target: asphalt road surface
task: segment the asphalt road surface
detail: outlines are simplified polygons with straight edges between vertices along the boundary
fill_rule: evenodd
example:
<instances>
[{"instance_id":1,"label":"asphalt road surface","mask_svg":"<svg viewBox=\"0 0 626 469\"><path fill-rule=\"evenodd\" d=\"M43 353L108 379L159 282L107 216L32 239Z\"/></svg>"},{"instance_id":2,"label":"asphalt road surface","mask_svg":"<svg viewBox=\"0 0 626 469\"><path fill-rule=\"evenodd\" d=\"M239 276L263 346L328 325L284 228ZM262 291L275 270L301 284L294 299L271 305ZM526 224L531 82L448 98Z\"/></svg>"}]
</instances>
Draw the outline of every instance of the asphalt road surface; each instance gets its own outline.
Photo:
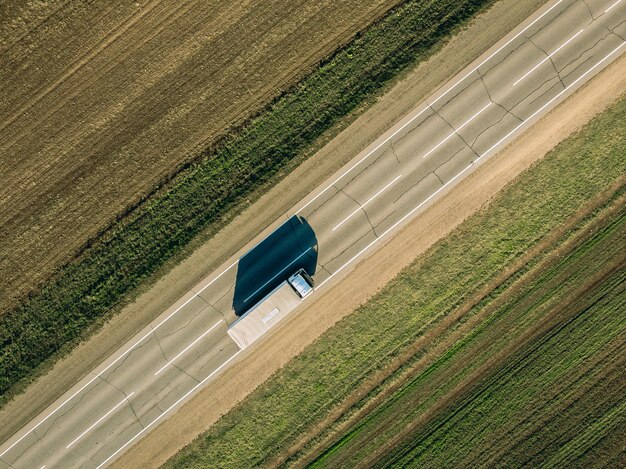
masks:
<instances>
[{"instance_id":1,"label":"asphalt road surface","mask_svg":"<svg viewBox=\"0 0 626 469\"><path fill-rule=\"evenodd\" d=\"M410 217L464 176L507 142L624 52L626 33L626 0L563 0L550 2L385 134L326 183L307 197L276 232L245 256L218 270L21 430L0 446L0 467L27 468L100 468L110 463L237 357L239 350L226 333L227 326L284 279L300 266L310 271L319 290ZM253 346L245 353L255 353Z\"/></svg>"}]
</instances>

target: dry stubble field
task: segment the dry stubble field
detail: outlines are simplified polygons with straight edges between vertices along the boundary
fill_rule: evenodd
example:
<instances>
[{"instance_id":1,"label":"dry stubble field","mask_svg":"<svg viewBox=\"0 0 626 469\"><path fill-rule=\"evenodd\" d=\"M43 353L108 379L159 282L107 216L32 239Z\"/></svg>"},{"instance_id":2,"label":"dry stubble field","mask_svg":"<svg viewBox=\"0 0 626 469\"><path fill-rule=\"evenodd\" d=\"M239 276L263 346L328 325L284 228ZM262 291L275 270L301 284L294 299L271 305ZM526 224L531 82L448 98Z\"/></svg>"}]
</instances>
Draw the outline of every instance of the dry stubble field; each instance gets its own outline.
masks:
<instances>
[{"instance_id":1,"label":"dry stubble field","mask_svg":"<svg viewBox=\"0 0 626 469\"><path fill-rule=\"evenodd\" d=\"M231 128L243 122L313 68L323 58L399 1L393 0L358 0L313 2L277 0L258 2L181 1L99 2L88 4L78 1L26 2L19 6L0 0L0 251L0 311L6 310L75 254L119 215Z\"/></svg>"}]
</instances>

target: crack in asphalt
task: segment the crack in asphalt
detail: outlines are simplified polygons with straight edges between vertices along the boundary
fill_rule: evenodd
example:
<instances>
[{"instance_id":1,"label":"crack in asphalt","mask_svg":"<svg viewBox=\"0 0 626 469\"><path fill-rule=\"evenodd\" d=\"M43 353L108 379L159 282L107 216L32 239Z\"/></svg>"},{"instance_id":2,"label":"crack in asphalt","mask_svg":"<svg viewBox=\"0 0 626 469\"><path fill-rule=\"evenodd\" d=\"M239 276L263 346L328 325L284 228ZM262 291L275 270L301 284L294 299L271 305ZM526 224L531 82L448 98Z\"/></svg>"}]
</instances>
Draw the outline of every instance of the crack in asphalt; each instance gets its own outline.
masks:
<instances>
[{"instance_id":1,"label":"crack in asphalt","mask_svg":"<svg viewBox=\"0 0 626 469\"><path fill-rule=\"evenodd\" d=\"M543 53L544 53L554 69L560 82L564 89L567 87L564 83L560 74L560 71L553 60L549 53L537 44L535 43L531 37L528 37L527 40Z\"/></svg>"},{"instance_id":2,"label":"crack in asphalt","mask_svg":"<svg viewBox=\"0 0 626 469\"><path fill-rule=\"evenodd\" d=\"M590 16L592 21L594 21L598 19L602 14L600 16L596 17L595 18L591 9L588 4L587 0L581 0L582 2L585 6L588 11L589 15Z\"/></svg>"},{"instance_id":3,"label":"crack in asphalt","mask_svg":"<svg viewBox=\"0 0 626 469\"><path fill-rule=\"evenodd\" d=\"M205 300L201 299L205 304L206 306L200 309L195 313L191 316L187 322L171 332L166 334L161 337L161 340L165 339L180 332L181 331L189 327L194 320L199 316L200 316L206 307L211 306ZM156 331L152 330L157 341L160 345L159 339L157 336Z\"/></svg>"},{"instance_id":4,"label":"crack in asphalt","mask_svg":"<svg viewBox=\"0 0 626 469\"><path fill-rule=\"evenodd\" d=\"M394 145L393 143L390 144L390 148L392 152L392 153L396 160L399 166L401 164L400 160L395 150Z\"/></svg>"},{"instance_id":5,"label":"crack in asphalt","mask_svg":"<svg viewBox=\"0 0 626 469\"><path fill-rule=\"evenodd\" d=\"M458 136L465 145L478 157L479 157L478 153L473 149L471 145L467 142L463 136L461 136L451 123L444 118L442 114L437 111L433 110L438 116L453 130L454 134Z\"/></svg>"},{"instance_id":6,"label":"crack in asphalt","mask_svg":"<svg viewBox=\"0 0 626 469\"><path fill-rule=\"evenodd\" d=\"M335 256L326 261L324 264L319 264L322 265L325 269L325 266L332 262L340 257L351 248L357 244L364 238L371 233L372 229L368 229L367 231L354 242L348 246L347 246L340 252Z\"/></svg>"},{"instance_id":7,"label":"crack in asphalt","mask_svg":"<svg viewBox=\"0 0 626 469\"><path fill-rule=\"evenodd\" d=\"M483 86L490 102L503 109L504 111L520 121L520 122L524 122L520 117L513 113L511 109L508 109L503 105L498 102L493 98L482 74L477 70L478 76L479 74L479 79Z\"/></svg>"},{"instance_id":8,"label":"crack in asphalt","mask_svg":"<svg viewBox=\"0 0 626 469\"><path fill-rule=\"evenodd\" d=\"M364 213L367 220L375 237L378 238L375 228L371 221L367 212L363 206L358 201L348 194L345 190L341 189L339 191L341 192L358 205L358 208Z\"/></svg>"},{"instance_id":9,"label":"crack in asphalt","mask_svg":"<svg viewBox=\"0 0 626 469\"><path fill-rule=\"evenodd\" d=\"M169 360L165 353L161 343L157 335L156 334L153 326L151 326L152 332L152 333L155 337L160 350L161 350L162 355L166 362L169 361Z\"/></svg>"}]
</instances>

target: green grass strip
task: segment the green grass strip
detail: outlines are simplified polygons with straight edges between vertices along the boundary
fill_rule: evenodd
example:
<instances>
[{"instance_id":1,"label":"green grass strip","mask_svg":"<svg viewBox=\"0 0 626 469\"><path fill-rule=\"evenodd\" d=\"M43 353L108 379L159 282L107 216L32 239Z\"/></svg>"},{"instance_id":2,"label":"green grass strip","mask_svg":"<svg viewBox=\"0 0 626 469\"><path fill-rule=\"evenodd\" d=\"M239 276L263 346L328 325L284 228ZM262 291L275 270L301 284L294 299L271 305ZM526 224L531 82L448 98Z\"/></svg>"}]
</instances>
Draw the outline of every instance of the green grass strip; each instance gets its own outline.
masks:
<instances>
[{"instance_id":1,"label":"green grass strip","mask_svg":"<svg viewBox=\"0 0 626 469\"><path fill-rule=\"evenodd\" d=\"M393 78L410 65L428 56L433 47L451 34L452 30L494 0L412 0L393 10L336 53L291 91L283 96L218 150L206 151L200 162L188 168L162 193L155 194L84 252L81 257L61 270L55 278L17 308L0 316L0 405L23 387L44 362L70 349L128 294L168 260L177 254L200 232L212 226L221 226L250 194L276 181L281 174L306 156L316 140L336 123L373 97Z\"/></svg>"},{"instance_id":2,"label":"green grass strip","mask_svg":"<svg viewBox=\"0 0 626 469\"><path fill-rule=\"evenodd\" d=\"M591 122L580 132L567 139L500 193L491 204L467 220L450 235L421 256L367 303L332 328L191 444L165 465L170 468L217 467L250 467L260 465L289 446L298 436L309 429L365 379L416 340L427 327L451 312L554 229L578 212L580 206L601 192L626 172L626 162L623 157L626 146L626 97Z\"/></svg>"}]
</instances>

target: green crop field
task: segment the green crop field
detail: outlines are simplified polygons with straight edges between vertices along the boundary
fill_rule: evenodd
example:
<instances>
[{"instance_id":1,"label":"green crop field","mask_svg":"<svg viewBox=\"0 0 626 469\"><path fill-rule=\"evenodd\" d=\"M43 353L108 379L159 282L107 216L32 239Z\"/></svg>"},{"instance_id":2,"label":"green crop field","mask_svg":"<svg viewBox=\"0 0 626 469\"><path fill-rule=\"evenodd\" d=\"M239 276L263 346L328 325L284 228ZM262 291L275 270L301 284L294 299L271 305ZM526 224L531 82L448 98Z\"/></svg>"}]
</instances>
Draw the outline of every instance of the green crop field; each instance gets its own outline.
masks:
<instances>
[{"instance_id":1,"label":"green crop field","mask_svg":"<svg viewBox=\"0 0 626 469\"><path fill-rule=\"evenodd\" d=\"M552 458L555 463L595 454L608 462L622 441L616 433L623 433L624 403L618 389L623 388L624 342L624 253L624 187L626 135L626 98L623 98L510 184L488 205L420 257L370 301L336 325L169 462L166 467L247 467L272 463L310 463L335 467L363 462L445 466L447 456L474 462L492 460L514 465L523 458Z\"/></svg>"},{"instance_id":2,"label":"green crop field","mask_svg":"<svg viewBox=\"0 0 626 469\"><path fill-rule=\"evenodd\" d=\"M334 125L380 92L388 82L409 66L425 58L461 24L494 0L410 0L392 11L338 51L302 82L219 146L207 150L197 163L183 170L168 187L151 196L85 249L81 256L61 270L37 292L0 318L0 404L4 404L17 392L23 389L35 375L94 331L107 315L166 261L179 253L200 232L215 232L241 210L246 199L265 190L310 154L316 140Z\"/></svg>"},{"instance_id":3,"label":"green crop field","mask_svg":"<svg viewBox=\"0 0 626 469\"><path fill-rule=\"evenodd\" d=\"M496 466L507 467L578 464L585 467L590 450L602 444L626 423L626 402L623 391L626 379L622 371L626 363L626 290L626 258L622 252L626 242L626 215L623 211L585 230L579 238L534 269L521 280L498 292L492 301L503 303L495 307L485 303L471 313L486 317L434 363L416 375L363 420L357 422L314 461L314 467L339 467L355 463L371 466L459 467ZM557 247L563 239L554 242Z\"/></svg>"}]
</instances>

